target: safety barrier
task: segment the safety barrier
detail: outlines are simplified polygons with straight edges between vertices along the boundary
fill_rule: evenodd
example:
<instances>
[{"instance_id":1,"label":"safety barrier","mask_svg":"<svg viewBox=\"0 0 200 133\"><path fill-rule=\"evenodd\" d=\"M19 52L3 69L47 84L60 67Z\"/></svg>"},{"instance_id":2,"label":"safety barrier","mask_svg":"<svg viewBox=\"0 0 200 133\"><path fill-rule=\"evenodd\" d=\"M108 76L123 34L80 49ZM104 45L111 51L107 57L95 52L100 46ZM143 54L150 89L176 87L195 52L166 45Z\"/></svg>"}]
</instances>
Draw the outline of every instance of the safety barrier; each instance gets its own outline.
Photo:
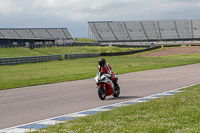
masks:
<instances>
[{"instance_id":1,"label":"safety barrier","mask_svg":"<svg viewBox=\"0 0 200 133\"><path fill-rule=\"evenodd\" d=\"M126 55L139 53L148 51L156 49L161 48L161 46L153 46L145 49L137 50L136 50L124 52L119 52L109 53L105 53L91 54L65 54L65 59L70 59L85 58L97 57L102 56L113 56Z\"/></svg>"},{"instance_id":2,"label":"safety barrier","mask_svg":"<svg viewBox=\"0 0 200 133\"><path fill-rule=\"evenodd\" d=\"M153 45L122 45L116 44L112 44L112 46L126 48L148 48L152 46Z\"/></svg>"},{"instance_id":3,"label":"safety barrier","mask_svg":"<svg viewBox=\"0 0 200 133\"><path fill-rule=\"evenodd\" d=\"M136 50L124 52L120 52L108 53L101 53L101 56L113 56L126 55L139 53L149 51L156 49L161 48L161 46L153 46L145 49L137 50Z\"/></svg>"},{"instance_id":4,"label":"safety barrier","mask_svg":"<svg viewBox=\"0 0 200 133\"><path fill-rule=\"evenodd\" d=\"M0 65L13 65L29 63L43 62L48 61L58 60L62 60L62 59L61 55L51 55L47 56L41 56L25 57L8 58L0 58ZM161 48L161 46L153 46L145 49L137 50L136 50L124 52L107 53L102 53L86 54L65 54L65 58L66 60L70 59L87 58L103 56L113 56L126 55L139 53L148 51L156 49Z\"/></svg>"},{"instance_id":5,"label":"safety barrier","mask_svg":"<svg viewBox=\"0 0 200 133\"><path fill-rule=\"evenodd\" d=\"M98 57L102 55L100 53L96 53L94 54L65 54L65 59L74 59L81 58L85 58Z\"/></svg>"},{"instance_id":6,"label":"safety barrier","mask_svg":"<svg viewBox=\"0 0 200 133\"><path fill-rule=\"evenodd\" d=\"M62 60L61 55L51 55L47 56L38 56L28 57L24 57L8 58L0 58L0 65L14 65L21 64L30 63L43 62L57 60Z\"/></svg>"}]
</instances>

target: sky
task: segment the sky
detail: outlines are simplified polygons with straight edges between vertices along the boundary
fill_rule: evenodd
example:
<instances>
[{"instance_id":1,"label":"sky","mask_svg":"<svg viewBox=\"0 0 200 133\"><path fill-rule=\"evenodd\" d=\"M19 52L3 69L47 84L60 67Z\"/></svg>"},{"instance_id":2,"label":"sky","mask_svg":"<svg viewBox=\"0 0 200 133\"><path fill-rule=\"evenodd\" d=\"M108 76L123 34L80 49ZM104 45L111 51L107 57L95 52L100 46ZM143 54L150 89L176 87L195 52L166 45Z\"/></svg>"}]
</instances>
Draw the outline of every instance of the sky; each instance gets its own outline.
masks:
<instances>
[{"instance_id":1,"label":"sky","mask_svg":"<svg viewBox=\"0 0 200 133\"><path fill-rule=\"evenodd\" d=\"M127 21L150 20L161 20L184 19L200 19L200 0L0 0L0 28L68 28L68 29L74 38L79 38L88 37L88 21Z\"/></svg>"}]
</instances>

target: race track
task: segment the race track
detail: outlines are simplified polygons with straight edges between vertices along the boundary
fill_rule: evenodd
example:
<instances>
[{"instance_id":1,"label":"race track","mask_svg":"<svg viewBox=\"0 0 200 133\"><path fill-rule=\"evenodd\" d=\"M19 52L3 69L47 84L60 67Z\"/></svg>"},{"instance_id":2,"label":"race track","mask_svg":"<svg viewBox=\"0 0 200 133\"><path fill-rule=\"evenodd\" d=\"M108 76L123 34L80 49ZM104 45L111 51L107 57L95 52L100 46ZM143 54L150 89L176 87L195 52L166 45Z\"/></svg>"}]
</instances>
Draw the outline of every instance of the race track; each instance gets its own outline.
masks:
<instances>
[{"instance_id":1,"label":"race track","mask_svg":"<svg viewBox=\"0 0 200 133\"><path fill-rule=\"evenodd\" d=\"M200 81L200 64L194 64L190 65L170 68L153 70L139 72L119 75L119 82L121 89L121 94L119 98L107 97L108 100L102 101L98 98L97 91L94 79L90 79L68 82L36 86L26 87L14 89L0 91L0 129L7 128L24 124L45 119L67 114L85 110L102 106L108 105L114 103L125 101L136 98L147 96L152 94L166 91L189 85L199 83Z\"/></svg>"}]
</instances>

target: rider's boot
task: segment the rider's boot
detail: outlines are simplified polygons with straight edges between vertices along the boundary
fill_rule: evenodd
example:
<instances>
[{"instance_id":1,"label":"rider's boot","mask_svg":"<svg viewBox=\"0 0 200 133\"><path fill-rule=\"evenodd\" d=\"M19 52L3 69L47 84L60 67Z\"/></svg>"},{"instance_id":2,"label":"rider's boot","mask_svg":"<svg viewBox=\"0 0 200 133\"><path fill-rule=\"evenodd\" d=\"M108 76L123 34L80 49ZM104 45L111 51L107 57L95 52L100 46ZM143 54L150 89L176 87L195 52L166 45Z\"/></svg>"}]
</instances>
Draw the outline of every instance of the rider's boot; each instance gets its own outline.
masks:
<instances>
[{"instance_id":1,"label":"rider's boot","mask_svg":"<svg viewBox=\"0 0 200 133\"><path fill-rule=\"evenodd\" d=\"M116 82L114 82L114 87L115 85L114 90L119 90L120 88L118 83Z\"/></svg>"}]
</instances>

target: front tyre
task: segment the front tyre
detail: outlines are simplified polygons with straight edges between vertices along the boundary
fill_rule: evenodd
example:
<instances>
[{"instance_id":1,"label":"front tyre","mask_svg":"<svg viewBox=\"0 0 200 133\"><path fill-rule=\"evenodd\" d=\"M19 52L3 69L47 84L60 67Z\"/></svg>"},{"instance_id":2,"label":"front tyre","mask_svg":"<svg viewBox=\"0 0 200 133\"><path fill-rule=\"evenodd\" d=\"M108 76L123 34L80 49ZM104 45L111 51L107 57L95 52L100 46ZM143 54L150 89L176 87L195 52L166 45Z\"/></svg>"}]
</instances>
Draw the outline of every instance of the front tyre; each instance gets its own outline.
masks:
<instances>
[{"instance_id":1,"label":"front tyre","mask_svg":"<svg viewBox=\"0 0 200 133\"><path fill-rule=\"evenodd\" d=\"M98 88L98 93L99 97L101 100L105 100L106 96L106 92L107 94L106 89L102 88L104 87L100 85Z\"/></svg>"}]
</instances>

